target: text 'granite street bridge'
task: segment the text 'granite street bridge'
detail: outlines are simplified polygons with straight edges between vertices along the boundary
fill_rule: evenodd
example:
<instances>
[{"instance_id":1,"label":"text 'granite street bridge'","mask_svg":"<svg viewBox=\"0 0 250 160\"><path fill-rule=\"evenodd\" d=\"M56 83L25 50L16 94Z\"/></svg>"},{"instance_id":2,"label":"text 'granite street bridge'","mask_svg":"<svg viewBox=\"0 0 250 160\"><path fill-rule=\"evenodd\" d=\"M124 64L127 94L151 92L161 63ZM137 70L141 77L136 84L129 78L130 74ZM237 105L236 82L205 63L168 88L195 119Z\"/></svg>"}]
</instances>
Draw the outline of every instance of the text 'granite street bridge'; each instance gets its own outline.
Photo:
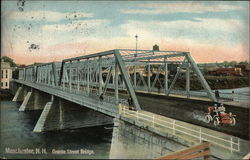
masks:
<instances>
[{"instance_id":1,"label":"text 'granite street bridge'","mask_svg":"<svg viewBox=\"0 0 250 160\"><path fill-rule=\"evenodd\" d=\"M99 53L66 59L61 62L54 62L43 64L35 64L19 69L19 78L12 80L11 86L12 90L16 91L13 101L23 101L19 111L38 109L43 109L42 113L33 131L37 132L74 127L82 127L108 124L113 123L113 118L119 119L164 137L170 138L180 143L184 143L188 147L206 140L217 147L221 147L230 152L238 152L242 149L238 138L219 132L149 112L142 110L137 97L137 93L156 93L167 96L172 95L180 95L188 98L192 97L190 90L190 77L195 75L203 88L206 94L200 96L206 97L212 102L216 102L217 100L189 52L141 50L118 49ZM66 103L74 103L85 108L86 110L83 117L78 111L64 109L63 105L71 105ZM68 121L78 118L80 120L73 124L72 123L66 124L61 122L68 116ZM185 80L185 86L179 86L175 87L177 82L180 78ZM58 118L51 113L58 113ZM66 116L65 112L70 112L71 114Z\"/></svg>"}]
</instances>

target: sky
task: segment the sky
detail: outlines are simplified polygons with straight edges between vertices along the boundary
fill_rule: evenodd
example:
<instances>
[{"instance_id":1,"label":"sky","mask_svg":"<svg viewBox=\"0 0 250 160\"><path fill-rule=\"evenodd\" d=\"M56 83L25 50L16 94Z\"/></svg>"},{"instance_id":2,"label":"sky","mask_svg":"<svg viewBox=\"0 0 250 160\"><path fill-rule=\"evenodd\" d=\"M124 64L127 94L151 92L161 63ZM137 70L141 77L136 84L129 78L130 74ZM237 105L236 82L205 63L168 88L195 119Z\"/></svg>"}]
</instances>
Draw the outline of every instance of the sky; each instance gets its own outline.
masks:
<instances>
[{"instance_id":1,"label":"sky","mask_svg":"<svg viewBox=\"0 0 250 160\"><path fill-rule=\"evenodd\" d=\"M1 0L1 55L12 57L17 64L31 64L35 62L43 62L60 61L67 58L85 55L113 49L135 49L136 45L135 35L138 35L138 49L147 49L151 50L152 46L156 44L160 46L160 50L175 51L189 51L197 63L203 63L229 61L249 61L249 1L158 1L62 1L56 0L47 1L11 0L12 1Z\"/></svg>"}]
</instances>

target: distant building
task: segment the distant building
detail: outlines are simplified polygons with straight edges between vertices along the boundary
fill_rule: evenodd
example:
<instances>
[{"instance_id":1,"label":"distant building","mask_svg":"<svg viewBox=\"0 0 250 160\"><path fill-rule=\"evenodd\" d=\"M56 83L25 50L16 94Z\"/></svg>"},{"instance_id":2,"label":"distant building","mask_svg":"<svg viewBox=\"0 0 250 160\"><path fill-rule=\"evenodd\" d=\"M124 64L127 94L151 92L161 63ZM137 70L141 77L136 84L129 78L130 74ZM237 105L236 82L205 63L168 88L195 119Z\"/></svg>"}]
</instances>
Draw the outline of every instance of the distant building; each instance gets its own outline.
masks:
<instances>
[{"instance_id":1,"label":"distant building","mask_svg":"<svg viewBox=\"0 0 250 160\"><path fill-rule=\"evenodd\" d=\"M10 63L2 61L1 64L1 88L4 89L9 89L9 84L10 80L12 77L12 70L10 66Z\"/></svg>"},{"instance_id":2,"label":"distant building","mask_svg":"<svg viewBox=\"0 0 250 160\"><path fill-rule=\"evenodd\" d=\"M241 68L232 67L230 68L219 68L215 70L211 71L208 72L208 74L212 75L216 75L231 76L243 76L241 69Z\"/></svg>"},{"instance_id":3,"label":"distant building","mask_svg":"<svg viewBox=\"0 0 250 160\"><path fill-rule=\"evenodd\" d=\"M249 68L248 70L249 64L239 64L234 66L237 68L241 68L241 71L244 76L247 76L249 73Z\"/></svg>"},{"instance_id":4,"label":"distant building","mask_svg":"<svg viewBox=\"0 0 250 160\"><path fill-rule=\"evenodd\" d=\"M209 71L213 71L219 68L215 63L206 63L202 64L198 64L199 68L203 74L205 74L209 72Z\"/></svg>"},{"instance_id":5,"label":"distant building","mask_svg":"<svg viewBox=\"0 0 250 160\"><path fill-rule=\"evenodd\" d=\"M159 46L155 44L153 47L153 51L159 51Z\"/></svg>"}]
</instances>

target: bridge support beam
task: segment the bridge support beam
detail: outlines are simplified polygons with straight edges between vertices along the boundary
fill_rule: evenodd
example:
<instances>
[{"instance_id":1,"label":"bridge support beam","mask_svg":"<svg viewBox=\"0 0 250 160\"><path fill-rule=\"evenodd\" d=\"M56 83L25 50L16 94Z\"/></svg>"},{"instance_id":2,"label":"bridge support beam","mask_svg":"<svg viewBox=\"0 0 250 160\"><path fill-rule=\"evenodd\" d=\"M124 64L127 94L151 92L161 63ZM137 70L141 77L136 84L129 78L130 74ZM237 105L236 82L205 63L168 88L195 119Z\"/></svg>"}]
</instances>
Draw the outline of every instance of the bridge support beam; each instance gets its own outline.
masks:
<instances>
[{"instance_id":1,"label":"bridge support beam","mask_svg":"<svg viewBox=\"0 0 250 160\"><path fill-rule=\"evenodd\" d=\"M14 99L13 97L12 101L19 101L23 99L23 95L22 91L23 93L23 88L21 87L19 87L15 94Z\"/></svg>"},{"instance_id":2,"label":"bridge support beam","mask_svg":"<svg viewBox=\"0 0 250 160\"><path fill-rule=\"evenodd\" d=\"M60 98L54 97L51 101L47 102L39 119L33 131L34 132L39 132L57 130L66 129L70 129L86 127L98 126L103 125L112 124L114 119L110 117L98 112L92 110L74 103L64 100Z\"/></svg>"},{"instance_id":3,"label":"bridge support beam","mask_svg":"<svg viewBox=\"0 0 250 160\"><path fill-rule=\"evenodd\" d=\"M18 87L18 88L13 99L11 100L14 101L23 101L25 97L25 96L27 93L28 88L24 86L22 86Z\"/></svg>"},{"instance_id":4,"label":"bridge support beam","mask_svg":"<svg viewBox=\"0 0 250 160\"><path fill-rule=\"evenodd\" d=\"M34 110L38 110L43 109L45 104L50 98L51 97L47 94L46 94L34 89L33 89L26 94L22 104L21 105L19 109L19 111Z\"/></svg>"}]
</instances>

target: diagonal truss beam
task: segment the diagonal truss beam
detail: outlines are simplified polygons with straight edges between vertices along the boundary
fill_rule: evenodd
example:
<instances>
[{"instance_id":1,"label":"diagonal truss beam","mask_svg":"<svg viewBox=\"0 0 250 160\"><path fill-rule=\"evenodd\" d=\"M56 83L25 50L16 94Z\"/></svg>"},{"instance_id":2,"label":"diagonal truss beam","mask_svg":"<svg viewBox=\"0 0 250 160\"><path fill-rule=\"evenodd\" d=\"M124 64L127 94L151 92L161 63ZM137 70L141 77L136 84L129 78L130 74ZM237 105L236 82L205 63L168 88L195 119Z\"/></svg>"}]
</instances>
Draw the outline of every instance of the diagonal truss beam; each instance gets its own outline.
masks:
<instances>
[{"instance_id":1,"label":"diagonal truss beam","mask_svg":"<svg viewBox=\"0 0 250 160\"><path fill-rule=\"evenodd\" d=\"M173 88L175 83L176 83L177 79L179 76L181 69L185 63L184 63L186 59L184 59L184 60L180 67L179 67L175 76L166 94L168 97L170 93Z\"/></svg>"},{"instance_id":2,"label":"diagonal truss beam","mask_svg":"<svg viewBox=\"0 0 250 160\"><path fill-rule=\"evenodd\" d=\"M201 83L203 87L207 93L210 99L216 102L217 100L213 93L212 92L210 87L203 76L199 69L197 65L194 61L192 57L191 58L190 53L186 53L186 57L187 59L190 63L198 77L198 78Z\"/></svg>"},{"instance_id":3,"label":"diagonal truss beam","mask_svg":"<svg viewBox=\"0 0 250 160\"><path fill-rule=\"evenodd\" d=\"M115 50L115 57L117 61L117 63L119 67L121 73L125 83L127 90L132 98L136 109L139 110L141 110L141 108L139 104L136 96L135 91L133 87L130 79L129 76L128 72L125 69L125 64L118 50Z\"/></svg>"}]
</instances>

